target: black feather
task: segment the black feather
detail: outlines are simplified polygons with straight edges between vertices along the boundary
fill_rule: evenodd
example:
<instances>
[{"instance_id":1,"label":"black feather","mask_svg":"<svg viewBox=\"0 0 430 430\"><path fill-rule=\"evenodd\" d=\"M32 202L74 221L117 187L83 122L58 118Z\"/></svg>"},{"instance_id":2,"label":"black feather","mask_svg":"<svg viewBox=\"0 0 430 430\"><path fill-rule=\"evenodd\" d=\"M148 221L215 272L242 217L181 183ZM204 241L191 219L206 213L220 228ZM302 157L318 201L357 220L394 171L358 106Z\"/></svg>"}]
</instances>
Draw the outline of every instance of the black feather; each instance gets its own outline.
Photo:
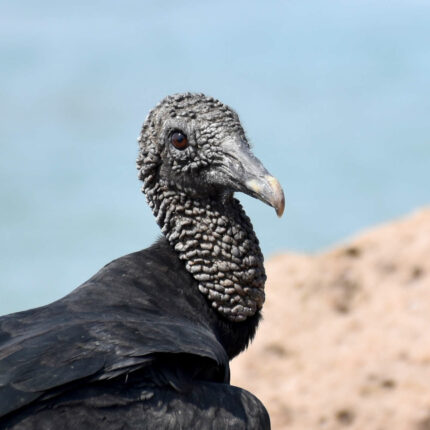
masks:
<instances>
[{"instance_id":1,"label":"black feather","mask_svg":"<svg viewBox=\"0 0 430 430\"><path fill-rule=\"evenodd\" d=\"M0 335L3 340L0 350L0 428L48 428L45 423L79 415L87 427L74 428L94 428L94 411L86 396L95 396L99 402L110 398L110 412L104 411L113 421L115 414L120 421L130 414L136 417L130 422L138 422L135 412L137 407L133 389L140 384L159 401L164 398L181 408L200 399L203 403L194 407L204 415L196 420L202 420L207 411L201 411L204 402L217 399L219 395L238 398L228 402L241 402L241 395L249 401L246 393L229 387L229 359L246 346L255 329L259 316L239 324L223 320L207 304L203 295L196 293L196 284L167 242L163 238L148 249L122 257L108 264L89 280L69 295L47 306L0 318ZM160 423L161 417L150 419L152 407L146 400L142 400L145 410L145 428L167 428L153 423ZM202 381L219 382L202 391L209 398L205 399L195 393ZM64 399L72 398L75 402L72 409ZM165 419L175 423L177 412ZM115 395L104 395L114 389ZM22 418L33 426L21 423ZM123 402L128 405L125 412ZM129 404L130 395L134 400Z\"/></svg>"}]
</instances>

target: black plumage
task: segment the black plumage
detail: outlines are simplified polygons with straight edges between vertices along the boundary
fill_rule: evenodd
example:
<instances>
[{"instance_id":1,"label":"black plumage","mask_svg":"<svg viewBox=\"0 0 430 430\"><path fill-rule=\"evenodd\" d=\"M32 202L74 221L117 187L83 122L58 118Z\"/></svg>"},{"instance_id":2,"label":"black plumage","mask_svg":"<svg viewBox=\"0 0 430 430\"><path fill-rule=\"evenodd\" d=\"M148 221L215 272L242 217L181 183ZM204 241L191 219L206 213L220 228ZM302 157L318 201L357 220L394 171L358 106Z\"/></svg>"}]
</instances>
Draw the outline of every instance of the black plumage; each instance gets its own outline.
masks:
<instances>
[{"instance_id":1,"label":"black plumage","mask_svg":"<svg viewBox=\"0 0 430 430\"><path fill-rule=\"evenodd\" d=\"M210 121L214 110L218 130L225 126L224 116L233 112L220 103L202 95L187 94L167 97L151 114L143 127L139 168L148 200L166 237L144 250L114 260L69 295L49 305L0 318L0 429L81 429L246 428L270 428L268 415L263 405L249 392L229 385L229 360L243 350L254 336L260 317L261 299L260 284L255 283L257 291L242 284L238 299L236 290L220 285L227 279L243 281L237 277L244 273L249 281L265 279L254 254L259 252L258 243L247 225L249 219L239 210L238 220L244 220L246 237L242 238L238 224L198 227L215 211L219 219L236 210L223 208L238 205L232 196L235 190L222 175L214 177L210 163L191 172L186 169L192 154L184 155L183 148L178 148L182 172L168 166L170 146L172 131L185 133L202 132L208 121L204 116L197 122L199 109L207 114ZM247 158L240 167L239 179L248 184L248 192L275 206L280 213L283 208L282 190L261 166L261 178L247 176ZM245 273L234 261L234 238L241 237L240 247L250 236L249 255ZM144 140L152 136L153 144L159 142L162 134L163 143L145 153ZM148 156L156 172L151 179L146 171ZM191 110L194 117L193 131L184 121ZM158 183L157 193L148 192L148 183ZM173 208L169 192L178 197ZM238 119L235 115L233 131L237 133ZM157 123L152 117L156 114L162 118ZM171 217L160 216L161 208ZM197 151L202 147L197 144L190 150ZM198 186L191 177L200 177ZM241 142L246 138L238 129ZM167 123L168 137L163 135ZM203 207L201 201L211 201ZM259 161L251 158L251 164Z\"/></svg>"}]
</instances>

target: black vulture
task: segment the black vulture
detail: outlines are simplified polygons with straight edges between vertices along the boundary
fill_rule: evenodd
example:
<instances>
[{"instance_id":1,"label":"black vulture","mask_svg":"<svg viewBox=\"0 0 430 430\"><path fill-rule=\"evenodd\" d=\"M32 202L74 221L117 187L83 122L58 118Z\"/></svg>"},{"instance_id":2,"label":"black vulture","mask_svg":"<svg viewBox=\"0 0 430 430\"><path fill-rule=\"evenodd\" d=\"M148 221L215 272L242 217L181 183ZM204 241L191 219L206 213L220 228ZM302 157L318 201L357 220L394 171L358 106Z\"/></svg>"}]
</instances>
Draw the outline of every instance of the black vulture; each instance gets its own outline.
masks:
<instances>
[{"instance_id":1,"label":"black vulture","mask_svg":"<svg viewBox=\"0 0 430 430\"><path fill-rule=\"evenodd\" d=\"M254 336L260 318L266 277L259 243L249 219L234 194L237 190L251 195L274 207L280 217L284 208L284 194L278 182L252 153L238 116L233 110L215 99L201 94L184 93L166 97L148 115L139 138L138 172L148 201L164 236L150 247L114 260L67 296L46 306L0 317L0 429L7 429L215 429L269 429L270 425L268 414L261 402L248 391L229 385L229 360L245 349Z\"/></svg>"}]
</instances>

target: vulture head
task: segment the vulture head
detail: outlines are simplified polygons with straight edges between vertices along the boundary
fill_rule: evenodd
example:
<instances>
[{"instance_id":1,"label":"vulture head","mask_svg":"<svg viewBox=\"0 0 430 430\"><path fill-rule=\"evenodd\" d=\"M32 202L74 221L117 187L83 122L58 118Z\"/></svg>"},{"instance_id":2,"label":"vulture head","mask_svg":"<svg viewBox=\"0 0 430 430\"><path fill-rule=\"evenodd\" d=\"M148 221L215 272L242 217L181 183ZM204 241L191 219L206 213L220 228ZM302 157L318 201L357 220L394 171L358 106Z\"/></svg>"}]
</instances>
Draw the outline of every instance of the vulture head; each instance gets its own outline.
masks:
<instances>
[{"instance_id":1,"label":"vulture head","mask_svg":"<svg viewBox=\"0 0 430 430\"><path fill-rule=\"evenodd\" d=\"M238 201L233 195L236 191L244 192L274 207L279 217L284 211L284 195L279 183L252 153L238 116L232 109L213 98L200 94L185 93L166 97L150 112L144 123L139 140L140 150L137 162L140 179L144 182L143 191L162 231L198 284L198 288L221 315L229 320L241 322L261 309L264 301L264 284L266 278L261 251L250 221Z\"/></svg>"}]
</instances>

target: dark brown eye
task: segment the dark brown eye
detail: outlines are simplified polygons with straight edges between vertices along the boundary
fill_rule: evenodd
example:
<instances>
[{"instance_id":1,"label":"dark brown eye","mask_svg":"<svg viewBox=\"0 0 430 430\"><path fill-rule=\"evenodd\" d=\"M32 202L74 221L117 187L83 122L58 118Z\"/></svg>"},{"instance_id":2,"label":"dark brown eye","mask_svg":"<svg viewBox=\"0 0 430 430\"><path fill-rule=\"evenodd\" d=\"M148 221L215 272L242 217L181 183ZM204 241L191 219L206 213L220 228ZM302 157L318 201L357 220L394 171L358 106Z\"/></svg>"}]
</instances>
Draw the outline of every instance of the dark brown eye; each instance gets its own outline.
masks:
<instances>
[{"instance_id":1,"label":"dark brown eye","mask_svg":"<svg viewBox=\"0 0 430 430\"><path fill-rule=\"evenodd\" d=\"M187 136L181 132L179 131L175 131L171 136L170 140L173 146L178 149L181 150L185 149L188 145L188 143Z\"/></svg>"}]
</instances>

